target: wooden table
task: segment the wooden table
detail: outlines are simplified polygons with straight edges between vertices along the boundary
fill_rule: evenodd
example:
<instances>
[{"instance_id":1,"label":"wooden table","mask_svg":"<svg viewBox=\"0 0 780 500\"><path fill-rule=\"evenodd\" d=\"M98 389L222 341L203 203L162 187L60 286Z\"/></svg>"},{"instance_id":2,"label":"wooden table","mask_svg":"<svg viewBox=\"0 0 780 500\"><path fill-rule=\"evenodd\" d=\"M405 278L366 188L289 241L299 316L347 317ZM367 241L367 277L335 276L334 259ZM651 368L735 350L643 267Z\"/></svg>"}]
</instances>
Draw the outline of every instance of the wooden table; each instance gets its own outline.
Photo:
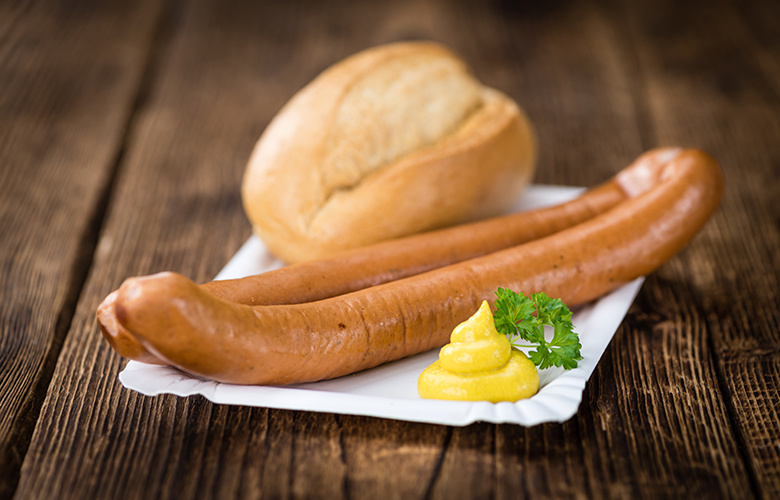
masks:
<instances>
[{"instance_id":1,"label":"wooden table","mask_svg":"<svg viewBox=\"0 0 780 500\"><path fill-rule=\"evenodd\" d=\"M121 1L2 2L0 10L0 498L190 498L194 497L457 498L780 498L780 202L780 3L773 1L496 1L278 2L125 0ZM684 251L650 276L588 384L578 414L568 422L530 427L479 423L458 428L352 416L215 405L200 397L147 397L123 388L116 377L125 364L101 338L93 316L98 303L126 277L173 269L201 282L211 279L251 233L238 197L242 173L254 142L284 102L327 66L365 47L407 39L434 39L462 54L482 81L511 95L526 109L537 129L541 152L536 183L588 186L605 180L643 151L662 144L704 148L722 162L728 186L719 213Z\"/></svg>"}]
</instances>

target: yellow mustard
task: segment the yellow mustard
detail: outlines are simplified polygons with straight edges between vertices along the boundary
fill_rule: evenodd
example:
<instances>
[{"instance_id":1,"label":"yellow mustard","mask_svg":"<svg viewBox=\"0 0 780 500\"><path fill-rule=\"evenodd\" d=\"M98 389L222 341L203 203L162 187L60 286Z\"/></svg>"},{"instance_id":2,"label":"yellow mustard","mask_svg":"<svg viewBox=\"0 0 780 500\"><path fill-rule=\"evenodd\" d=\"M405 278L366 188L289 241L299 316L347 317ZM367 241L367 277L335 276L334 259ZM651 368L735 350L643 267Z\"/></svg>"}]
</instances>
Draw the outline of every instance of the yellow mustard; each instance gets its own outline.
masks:
<instances>
[{"instance_id":1,"label":"yellow mustard","mask_svg":"<svg viewBox=\"0 0 780 500\"><path fill-rule=\"evenodd\" d=\"M439 359L423 371L418 380L418 393L422 398L470 401L479 401L483 400L492 402L509 401L513 402L534 395L539 389L539 376L536 367L522 352L512 347L507 337L497 332L488 303L484 301L478 311L470 318L456 327L451 336L451 342L441 349Z\"/></svg>"}]
</instances>

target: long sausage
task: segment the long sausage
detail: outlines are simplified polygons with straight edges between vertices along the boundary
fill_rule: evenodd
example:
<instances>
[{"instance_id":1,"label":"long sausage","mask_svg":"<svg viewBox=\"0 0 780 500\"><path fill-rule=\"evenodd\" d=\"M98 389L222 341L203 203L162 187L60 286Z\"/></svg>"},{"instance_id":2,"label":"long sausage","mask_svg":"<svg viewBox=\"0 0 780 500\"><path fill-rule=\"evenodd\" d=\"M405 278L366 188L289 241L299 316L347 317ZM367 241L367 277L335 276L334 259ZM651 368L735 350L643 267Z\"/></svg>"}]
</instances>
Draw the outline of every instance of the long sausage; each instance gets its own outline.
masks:
<instances>
[{"instance_id":1,"label":"long sausage","mask_svg":"<svg viewBox=\"0 0 780 500\"><path fill-rule=\"evenodd\" d=\"M344 294L391 281L408 277L544 237L587 220L614 207L629 197L615 178L586 192L574 200L556 206L503 216L487 220L398 239L342 253L326 259L295 264L281 269L240 279L215 281L201 285L204 290L221 299L247 305L293 304L315 301ZM152 364L166 364L150 352L117 321L114 306L117 294L116 290L107 296L97 309L97 321L103 334L115 351L127 358ZM662 165L679 150L672 148L651 151L639 157L625 170L647 169L647 165Z\"/></svg>"},{"instance_id":2,"label":"long sausage","mask_svg":"<svg viewBox=\"0 0 780 500\"><path fill-rule=\"evenodd\" d=\"M495 289L500 286L528 294L543 291L572 305L582 304L654 270L684 247L717 209L723 188L722 171L715 160L698 150L685 150L660 168L637 169L619 174L617 181L635 196L609 211L557 234L422 274L321 301L290 305L248 306L215 298L185 277L172 273L129 279L119 288L115 306L118 320L152 352L166 362L192 374L224 382L244 384L285 384L326 379L352 373L445 344L453 327L473 313L482 300L492 300Z\"/></svg>"}]
</instances>

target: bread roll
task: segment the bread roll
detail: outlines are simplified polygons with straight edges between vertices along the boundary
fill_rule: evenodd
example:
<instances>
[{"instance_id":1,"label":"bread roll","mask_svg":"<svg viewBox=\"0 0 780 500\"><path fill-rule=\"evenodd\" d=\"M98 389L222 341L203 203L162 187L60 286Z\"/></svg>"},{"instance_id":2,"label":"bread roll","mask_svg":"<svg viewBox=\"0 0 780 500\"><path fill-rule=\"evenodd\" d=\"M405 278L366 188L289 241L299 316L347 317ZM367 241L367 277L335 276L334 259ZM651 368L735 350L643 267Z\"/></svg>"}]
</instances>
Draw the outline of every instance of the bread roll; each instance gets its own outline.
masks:
<instances>
[{"instance_id":1,"label":"bread roll","mask_svg":"<svg viewBox=\"0 0 780 500\"><path fill-rule=\"evenodd\" d=\"M483 86L471 75L465 63L441 45L419 42L392 44L363 51L329 68L296 94L273 119L257 143L248 164L242 186L243 205L255 231L275 255L290 263L322 257L336 252L418 232L496 215L509 209L532 177L536 157L534 136L530 124L515 102L496 90Z\"/></svg>"}]
</instances>

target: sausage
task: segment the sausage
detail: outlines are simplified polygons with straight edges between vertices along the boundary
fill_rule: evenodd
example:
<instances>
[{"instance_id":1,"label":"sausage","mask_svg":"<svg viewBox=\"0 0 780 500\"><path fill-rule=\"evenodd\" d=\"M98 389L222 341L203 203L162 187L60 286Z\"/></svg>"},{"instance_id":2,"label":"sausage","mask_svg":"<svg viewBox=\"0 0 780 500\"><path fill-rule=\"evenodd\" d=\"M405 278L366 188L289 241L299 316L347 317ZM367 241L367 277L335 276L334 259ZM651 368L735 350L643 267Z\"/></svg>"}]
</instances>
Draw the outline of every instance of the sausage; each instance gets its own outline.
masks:
<instances>
[{"instance_id":1,"label":"sausage","mask_svg":"<svg viewBox=\"0 0 780 500\"><path fill-rule=\"evenodd\" d=\"M214 281L200 285L204 290L221 299L247 305L295 304L314 301L341 295L372 286L407 277L506 248L548 235L586 220L615 206L628 197L613 179L588 191L574 200L556 206L508 215L487 220L429 232L389 241L341 253L328 258L295 264L258 275L237 279ZM151 364L166 364L149 352L116 321L114 304L117 294L114 290L97 308L97 321L102 333L114 350L124 357ZM658 154L647 155L646 161L657 161Z\"/></svg>"},{"instance_id":2,"label":"sausage","mask_svg":"<svg viewBox=\"0 0 780 500\"><path fill-rule=\"evenodd\" d=\"M249 306L219 299L179 274L167 273L126 280L118 291L115 304L117 320L157 357L189 373L219 381L241 384L283 384L330 379L444 345L453 327L467 318L483 300L491 301L498 286L529 294L542 291L572 306L585 303L640 276L649 274L683 248L717 209L723 190L722 172L716 161L699 150L684 150L664 165L648 166L621 172L616 181L635 196L612 210L550 236L428 272L316 302L285 305Z\"/></svg>"},{"instance_id":3,"label":"sausage","mask_svg":"<svg viewBox=\"0 0 780 500\"><path fill-rule=\"evenodd\" d=\"M201 285L204 290L222 299L246 305L297 304L332 297L414 275L543 237L579 223L612 208L629 197L614 178L607 182L589 190L574 200L556 206L509 215L393 240L346 252L324 259L295 264L273 271L240 279L215 281ZM116 291L107 296L97 309L97 322L104 336L115 351L124 357L151 364L165 364L150 353L116 321L114 305L117 296ZM676 150L661 149L645 153L631 165L664 163L666 157Z\"/></svg>"}]
</instances>

